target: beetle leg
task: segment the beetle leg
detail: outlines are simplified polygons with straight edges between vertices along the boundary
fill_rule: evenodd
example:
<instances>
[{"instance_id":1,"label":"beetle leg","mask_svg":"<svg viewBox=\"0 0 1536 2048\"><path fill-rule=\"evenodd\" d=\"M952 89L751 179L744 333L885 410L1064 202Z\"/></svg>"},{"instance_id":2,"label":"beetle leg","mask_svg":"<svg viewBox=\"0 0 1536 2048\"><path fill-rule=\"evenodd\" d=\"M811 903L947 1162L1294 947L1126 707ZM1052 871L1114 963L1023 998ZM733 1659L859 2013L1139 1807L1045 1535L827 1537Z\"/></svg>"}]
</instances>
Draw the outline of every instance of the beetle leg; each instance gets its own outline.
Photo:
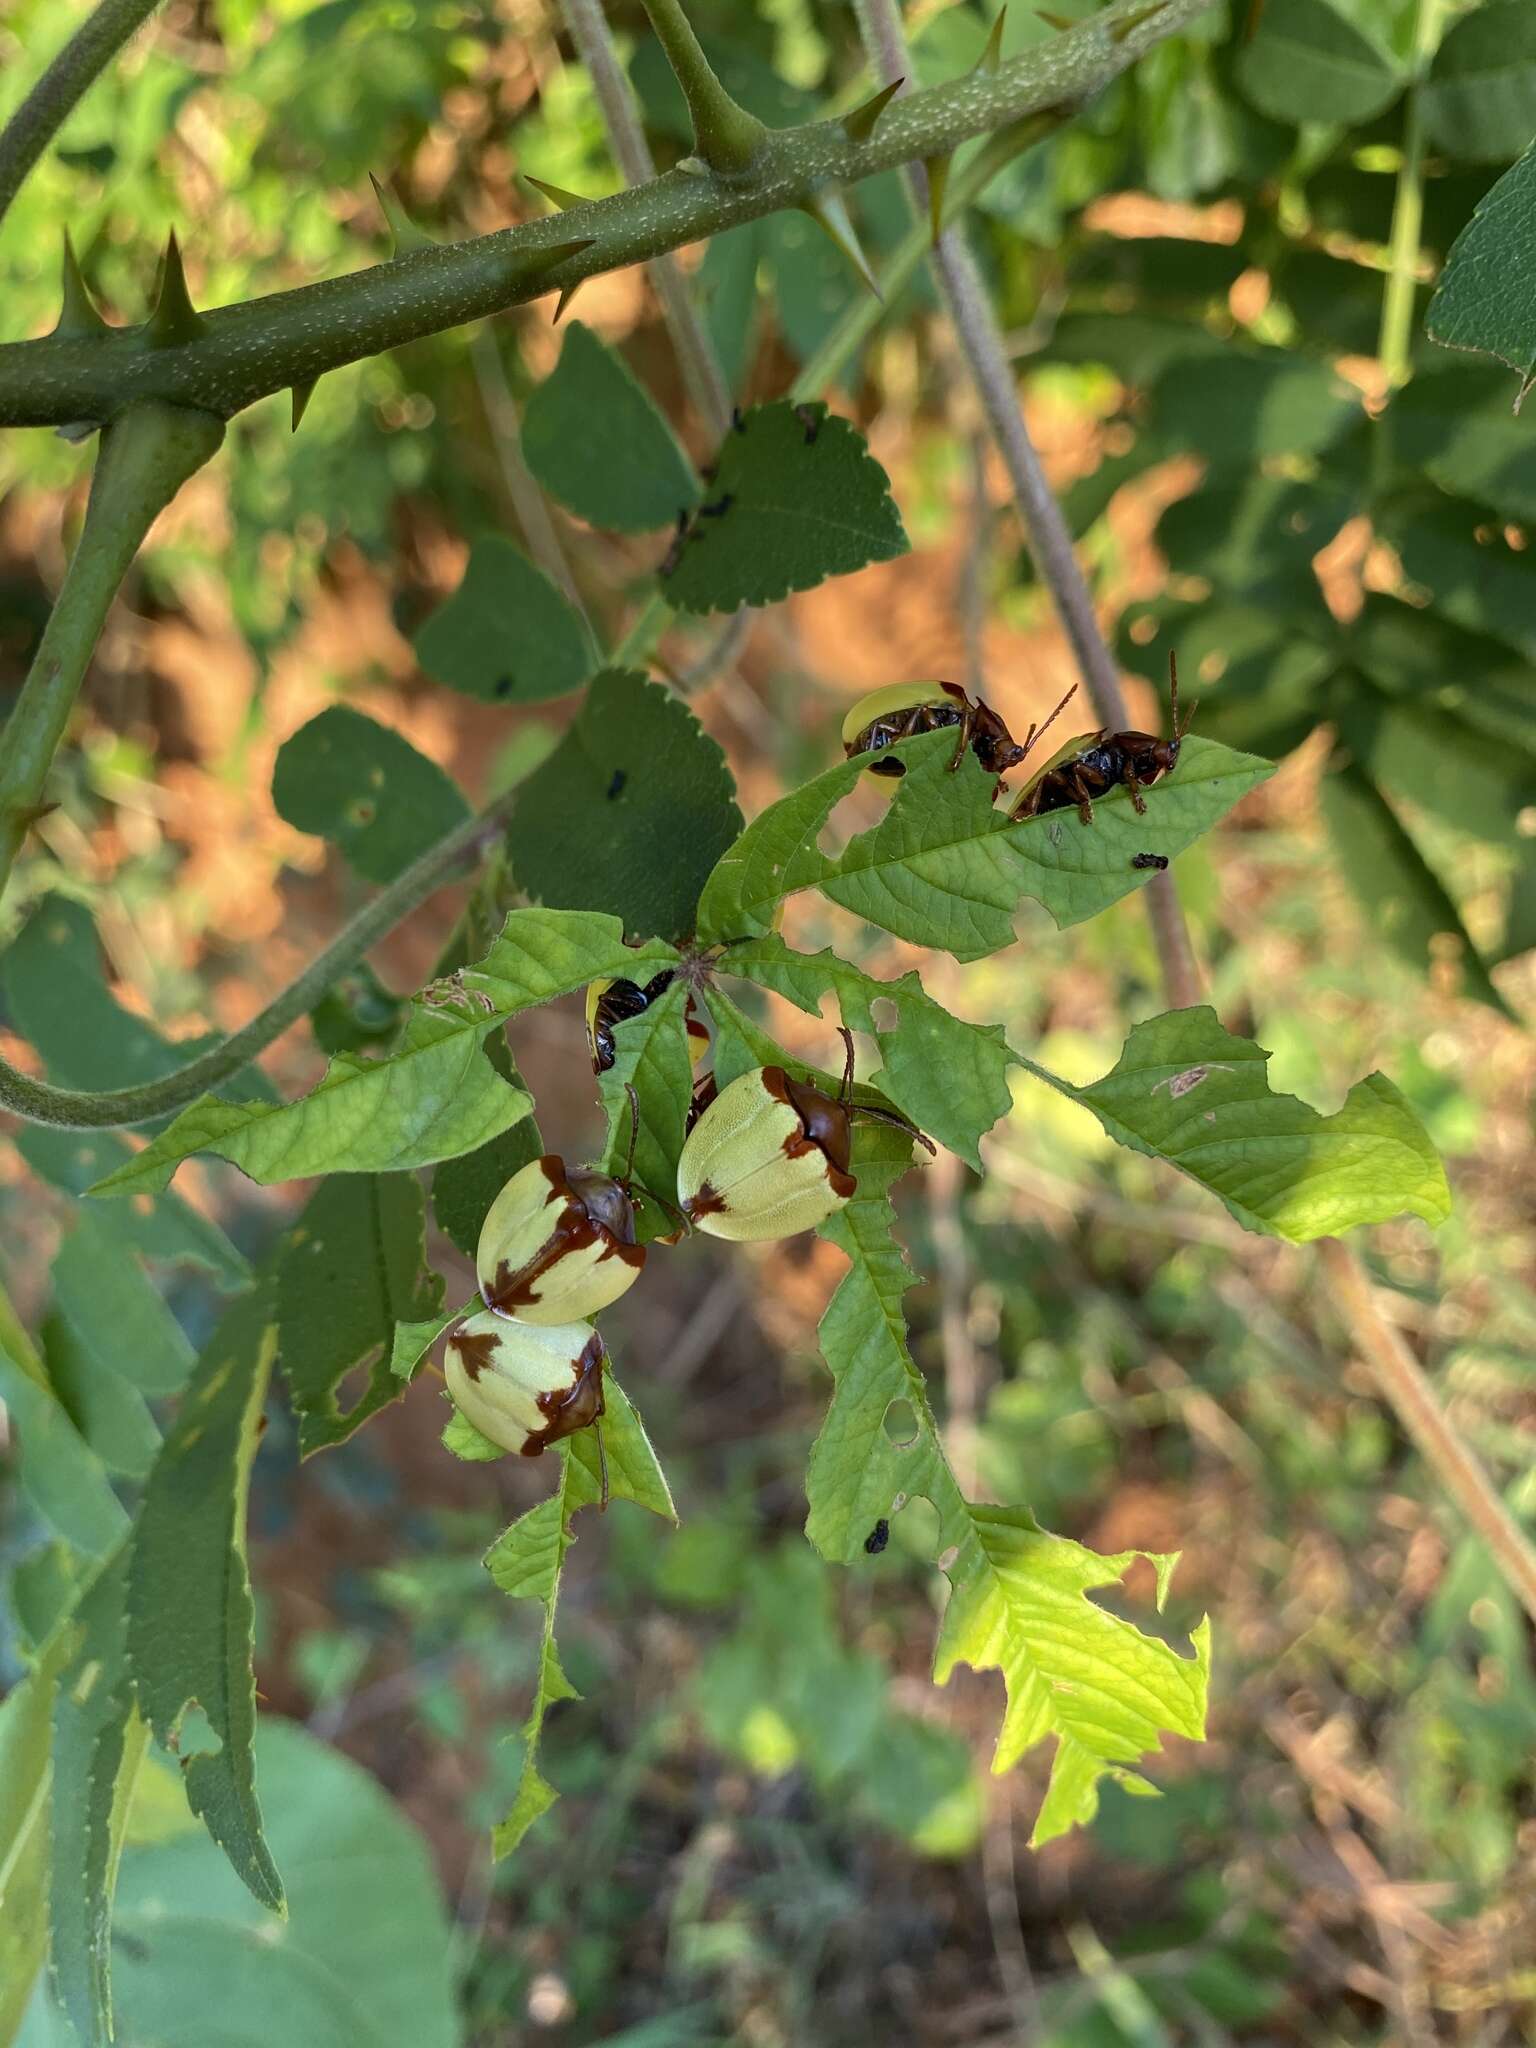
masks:
<instances>
[{"instance_id":1,"label":"beetle leg","mask_svg":"<svg viewBox=\"0 0 1536 2048\"><path fill-rule=\"evenodd\" d=\"M957 772L971 742L974 729L974 711L968 703L959 721L957 747L948 767L948 772L952 773Z\"/></svg>"},{"instance_id":2,"label":"beetle leg","mask_svg":"<svg viewBox=\"0 0 1536 2048\"><path fill-rule=\"evenodd\" d=\"M1126 786L1130 794L1133 806L1138 815L1146 815L1147 807L1141 791L1141 787L1133 771L1127 768L1125 778Z\"/></svg>"}]
</instances>

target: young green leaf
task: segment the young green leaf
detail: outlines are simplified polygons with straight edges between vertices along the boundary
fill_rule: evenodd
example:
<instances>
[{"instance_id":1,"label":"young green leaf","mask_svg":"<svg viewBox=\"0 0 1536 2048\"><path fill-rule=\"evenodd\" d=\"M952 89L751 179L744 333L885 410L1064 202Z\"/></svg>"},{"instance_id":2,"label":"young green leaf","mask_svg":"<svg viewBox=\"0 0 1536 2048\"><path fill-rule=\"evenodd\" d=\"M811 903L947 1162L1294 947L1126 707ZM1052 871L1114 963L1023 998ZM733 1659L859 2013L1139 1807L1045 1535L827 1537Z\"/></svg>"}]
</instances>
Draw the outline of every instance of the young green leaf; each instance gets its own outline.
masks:
<instances>
[{"instance_id":1,"label":"young green leaf","mask_svg":"<svg viewBox=\"0 0 1536 2048\"><path fill-rule=\"evenodd\" d=\"M372 1062L350 1054L337 1055L315 1089L295 1102L273 1106L232 1104L210 1095L189 1106L162 1134L90 1192L97 1194L132 1194L164 1188L183 1159L207 1151L229 1160L262 1185L327 1172L382 1172L406 1170L457 1155L487 1141L527 1113L531 1098L502 1080L486 1059L480 1045L493 1020L483 1016L466 1018L419 1005L414 1009L402 1046L391 1058Z\"/></svg>"},{"instance_id":2,"label":"young green leaf","mask_svg":"<svg viewBox=\"0 0 1536 2048\"><path fill-rule=\"evenodd\" d=\"M443 1334L465 1315L479 1309L482 1305L477 1296L471 1301L419 1322L400 1322L395 1325L391 1341L390 1370L400 1380L410 1380L432 1347Z\"/></svg>"},{"instance_id":3,"label":"young green leaf","mask_svg":"<svg viewBox=\"0 0 1536 2048\"><path fill-rule=\"evenodd\" d=\"M119 1375L146 1394L162 1395L179 1391L192 1369L196 1354L181 1328L133 1254L117 1243L93 1206L80 1208L53 1267L54 1305L97 1371Z\"/></svg>"},{"instance_id":4,"label":"young green leaf","mask_svg":"<svg viewBox=\"0 0 1536 2048\"><path fill-rule=\"evenodd\" d=\"M557 501L595 527L629 533L664 527L693 509L700 497L699 482L665 418L619 354L579 321L569 324L556 369L532 392L525 409L522 433L523 455L532 474Z\"/></svg>"},{"instance_id":5,"label":"young green leaf","mask_svg":"<svg viewBox=\"0 0 1536 2048\"><path fill-rule=\"evenodd\" d=\"M282 1912L283 1888L262 1834L251 1748L256 1719L252 1656L253 1609L245 1550L245 1506L276 1338L274 1288L269 1280L238 1299L222 1318L203 1353L146 1488L132 1540L128 1598L128 1656L140 1710L158 1740L173 1745L186 1708L196 1702L219 1740L217 1752L197 1752L182 1760L187 1799L255 1898Z\"/></svg>"},{"instance_id":6,"label":"young green leaf","mask_svg":"<svg viewBox=\"0 0 1536 2048\"><path fill-rule=\"evenodd\" d=\"M1430 337L1445 347L1489 354L1518 372L1520 383L1514 404L1517 411L1536 378L1536 270L1532 261L1532 220L1536 205L1536 143L1493 185L1451 247L1425 321Z\"/></svg>"},{"instance_id":7,"label":"young green leaf","mask_svg":"<svg viewBox=\"0 0 1536 2048\"><path fill-rule=\"evenodd\" d=\"M469 805L450 778L400 734L348 706L333 705L298 730L278 749L271 794L278 814L295 829L325 837L337 845L360 876L386 884L469 816Z\"/></svg>"},{"instance_id":8,"label":"young green leaf","mask_svg":"<svg viewBox=\"0 0 1536 2048\"><path fill-rule=\"evenodd\" d=\"M1403 82L1389 55L1328 0L1268 0L1253 34L1239 50L1234 73L1241 90L1258 110L1280 121L1360 124L1375 118L1399 96Z\"/></svg>"},{"instance_id":9,"label":"young green leaf","mask_svg":"<svg viewBox=\"0 0 1536 2048\"><path fill-rule=\"evenodd\" d=\"M662 588L669 602L688 612L732 611L743 605L763 606L828 579L905 553L909 546L884 473L855 429L822 406L778 402L742 415L720 450L707 497L678 537L674 566L663 569Z\"/></svg>"},{"instance_id":10,"label":"young green leaf","mask_svg":"<svg viewBox=\"0 0 1536 2048\"><path fill-rule=\"evenodd\" d=\"M462 971L463 983L490 1001L496 1020L508 1019L525 1009L571 993L595 979L625 977L645 982L664 967L676 967L679 956L674 946L654 938L639 946L627 946L619 918L601 912L536 908L512 910L490 950Z\"/></svg>"},{"instance_id":11,"label":"young green leaf","mask_svg":"<svg viewBox=\"0 0 1536 2048\"><path fill-rule=\"evenodd\" d=\"M497 534L483 534L475 540L461 584L417 632L414 645L419 664L435 679L473 698L508 705L544 701L570 693L587 680L595 665L588 628L553 583L508 540Z\"/></svg>"},{"instance_id":12,"label":"young green leaf","mask_svg":"<svg viewBox=\"0 0 1536 2048\"><path fill-rule=\"evenodd\" d=\"M699 913L700 937L721 942L765 933L782 898L812 886L871 923L918 944L944 947L961 960L973 960L1011 944L1021 898L1035 897L1062 928L1087 919L1146 882L1148 871L1131 866L1134 855L1147 850L1172 858L1217 822L1245 793L1273 772L1272 765L1197 738L1186 739L1176 771L1146 794L1147 814L1139 817L1123 789L1096 803L1091 826L1067 809L1013 822L992 803L993 781L969 753L952 773L953 740L940 732L897 743L908 768L883 819L833 856L821 853L816 838L835 806L865 771L855 760L828 771L761 814L722 859L704 890Z\"/></svg>"},{"instance_id":13,"label":"young green leaf","mask_svg":"<svg viewBox=\"0 0 1536 2048\"><path fill-rule=\"evenodd\" d=\"M821 1348L835 1383L832 1403L811 1455L807 1533L824 1556L843 1563L859 1561L869 1529L915 1496L929 1499L939 1516L939 1556L952 1588L936 1650L935 1678L945 1683L958 1661L1002 1671L1009 1696L992 1768L1005 1771L1047 1734L1057 1737L1049 1784L1032 1839L1036 1846L1093 1817L1103 1775L1141 1785L1131 1767L1169 1731L1197 1740L1203 1735L1209 1664L1208 1628L1194 1630L1190 1658L1087 1599L1090 1589L1115 1582L1144 1552L1102 1557L1039 1529L1025 1510L981 1506L965 1500L945 1459L923 1381L907 1350L901 1298L913 1279L892 1236L894 1213L885 1197L862 1194L820 1228L851 1264L821 1323ZM917 1422L906 1442L893 1442L884 1419L892 1403L908 1404ZM1176 1559L1152 1556L1162 1603Z\"/></svg>"},{"instance_id":14,"label":"young green leaf","mask_svg":"<svg viewBox=\"0 0 1536 2048\"><path fill-rule=\"evenodd\" d=\"M720 748L676 695L633 670L606 670L595 679L579 714L550 758L527 780L505 840L514 875L524 891L552 907L614 911L631 935L675 937L691 930L700 890L718 858L742 828L733 782Z\"/></svg>"},{"instance_id":15,"label":"young green leaf","mask_svg":"<svg viewBox=\"0 0 1536 2048\"><path fill-rule=\"evenodd\" d=\"M829 989L836 994L842 1019L848 1027L874 1036L884 1065L869 1081L928 1135L979 1167L978 1140L1011 1106L1007 1069L1012 1057L1000 1026L979 1026L955 1017L925 993L915 970L890 983L868 975L828 950L809 956L792 952L775 933L729 948L717 963L720 974L737 975L784 996L813 1018L821 1015L821 999ZM881 1024L882 1006L895 1016L891 1024Z\"/></svg>"},{"instance_id":16,"label":"young green leaf","mask_svg":"<svg viewBox=\"0 0 1536 2048\"><path fill-rule=\"evenodd\" d=\"M364 1175L332 1174L317 1190L286 1237L276 1265L279 1356L298 1418L301 1457L343 1441L405 1388L393 1370L398 1326L435 1322L441 1308L443 1281L427 1266L424 1236L425 1202L421 1184L410 1174ZM344 1376L365 1360L372 1366L366 1387L344 1413L338 1405L337 1389Z\"/></svg>"},{"instance_id":17,"label":"young green leaf","mask_svg":"<svg viewBox=\"0 0 1536 2048\"><path fill-rule=\"evenodd\" d=\"M462 1412L454 1407L442 1432L441 1440L445 1448L453 1455L466 1462L491 1462L509 1455L505 1448L484 1435Z\"/></svg>"},{"instance_id":18,"label":"young green leaf","mask_svg":"<svg viewBox=\"0 0 1536 2048\"><path fill-rule=\"evenodd\" d=\"M598 1450L592 1430L583 1430L555 1447L562 1463L560 1482L555 1494L519 1518L487 1552L484 1563L498 1587L511 1597L537 1599L544 1609L540 1656L533 1701L522 1731L524 1751L521 1775L511 1808L493 1832L493 1848L497 1858L512 1854L529 1828L559 1797L538 1770L539 1745L548 1708L557 1701L579 1697L561 1668L553 1636L564 1558L573 1540L572 1521L577 1510L600 1499ZM676 1515L669 1489L639 1417L609 1372L605 1384L606 1413L602 1425L611 1499L631 1501L675 1523Z\"/></svg>"},{"instance_id":19,"label":"young green leaf","mask_svg":"<svg viewBox=\"0 0 1536 2048\"><path fill-rule=\"evenodd\" d=\"M102 1462L81 1435L65 1406L55 1392L0 1346L0 1397L5 1403L19 1451L19 1481L23 1493L46 1524L73 1547L91 1556L106 1555L122 1537L129 1518L113 1491Z\"/></svg>"},{"instance_id":20,"label":"young green leaf","mask_svg":"<svg viewBox=\"0 0 1536 2048\"><path fill-rule=\"evenodd\" d=\"M219 1227L176 1194L169 1192L129 1205L99 1205L93 1212L93 1223L117 1243L153 1263L195 1266L207 1272L221 1291L229 1292L248 1284L252 1273L248 1262ZM25 1125L14 1135L17 1149L34 1174L76 1198L133 1158L127 1142L111 1132L66 1131L38 1125Z\"/></svg>"},{"instance_id":21,"label":"young green leaf","mask_svg":"<svg viewBox=\"0 0 1536 2048\"><path fill-rule=\"evenodd\" d=\"M1394 462L1407 473L1425 475L1443 491L1491 509L1514 521L1536 520L1536 479L1532 473L1530 425L1510 411L1507 375L1495 367L1452 360L1420 373L1397 395L1383 417Z\"/></svg>"},{"instance_id":22,"label":"young green leaf","mask_svg":"<svg viewBox=\"0 0 1536 2048\"><path fill-rule=\"evenodd\" d=\"M1419 95L1425 127L1435 149L1455 160L1485 163L1506 162L1521 155L1536 132L1536 20L1525 0L1487 0L1452 21L1436 52Z\"/></svg>"},{"instance_id":23,"label":"young green leaf","mask_svg":"<svg viewBox=\"0 0 1536 2048\"><path fill-rule=\"evenodd\" d=\"M1072 1087L1024 1061L1029 1070L1093 1112L1116 1142L1171 1164L1215 1193L1242 1226L1300 1243L1410 1212L1435 1227L1449 1216L1450 1198L1443 1167L1418 1117L1393 1084L1375 1072L1354 1085L1339 1110L1327 1117L1294 1097L1270 1092L1264 1048L1226 1032L1211 1008L1203 1006L1157 1016L1135 1026L1112 1073L1087 1087Z\"/></svg>"}]
</instances>

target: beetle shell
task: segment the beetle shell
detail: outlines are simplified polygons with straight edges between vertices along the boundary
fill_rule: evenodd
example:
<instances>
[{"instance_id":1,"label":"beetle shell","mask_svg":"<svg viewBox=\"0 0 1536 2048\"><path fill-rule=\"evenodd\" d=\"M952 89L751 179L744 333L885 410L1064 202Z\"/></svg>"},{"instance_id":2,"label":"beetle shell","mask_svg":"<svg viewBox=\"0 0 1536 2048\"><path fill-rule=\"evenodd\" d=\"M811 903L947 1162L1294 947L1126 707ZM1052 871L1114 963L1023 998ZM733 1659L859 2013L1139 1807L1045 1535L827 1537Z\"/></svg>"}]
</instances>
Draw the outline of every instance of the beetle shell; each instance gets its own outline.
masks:
<instances>
[{"instance_id":1,"label":"beetle shell","mask_svg":"<svg viewBox=\"0 0 1536 2048\"><path fill-rule=\"evenodd\" d=\"M842 724L844 752L851 758L863 753L876 754L866 772L896 778L906 771L899 758L883 758L884 750L915 734L964 726L953 766L958 766L968 746L987 771L1000 777L1024 758L1025 749L1017 744L1002 718L982 700L972 701L961 686L944 680L891 684L866 694L851 707Z\"/></svg>"},{"instance_id":2,"label":"beetle shell","mask_svg":"<svg viewBox=\"0 0 1536 2048\"><path fill-rule=\"evenodd\" d=\"M739 1076L707 1106L685 1143L678 1168L678 1200L696 1229L737 1242L782 1238L815 1226L843 1205L857 1188L849 1167L851 1133L848 1112L842 1105L806 1083L794 1081L781 1067L767 1067Z\"/></svg>"},{"instance_id":3,"label":"beetle shell","mask_svg":"<svg viewBox=\"0 0 1536 2048\"><path fill-rule=\"evenodd\" d=\"M587 1035L594 1073L602 1074L616 1063L615 1027L649 1008L671 985L675 971L666 968L643 987L628 979L597 979L587 986L585 1007ZM691 1061L696 1072L711 1054L713 1039L711 1025L690 996L685 1008L685 1027Z\"/></svg>"},{"instance_id":4,"label":"beetle shell","mask_svg":"<svg viewBox=\"0 0 1536 2048\"><path fill-rule=\"evenodd\" d=\"M645 1263L645 1248L637 1246L633 1205L623 1186L604 1174L578 1169L568 1171L561 1157L547 1154L514 1174L493 1202L483 1223L476 1254L477 1278L485 1305L500 1317L538 1326L563 1325L594 1314L626 1292Z\"/></svg>"},{"instance_id":5,"label":"beetle shell","mask_svg":"<svg viewBox=\"0 0 1536 2048\"><path fill-rule=\"evenodd\" d=\"M464 1319L450 1335L444 1353L444 1375L450 1394L463 1416L491 1441L524 1456L538 1456L546 1446L595 1422L604 1414L603 1373L607 1355L600 1335L585 1321L541 1328L513 1323L486 1310Z\"/></svg>"}]
</instances>

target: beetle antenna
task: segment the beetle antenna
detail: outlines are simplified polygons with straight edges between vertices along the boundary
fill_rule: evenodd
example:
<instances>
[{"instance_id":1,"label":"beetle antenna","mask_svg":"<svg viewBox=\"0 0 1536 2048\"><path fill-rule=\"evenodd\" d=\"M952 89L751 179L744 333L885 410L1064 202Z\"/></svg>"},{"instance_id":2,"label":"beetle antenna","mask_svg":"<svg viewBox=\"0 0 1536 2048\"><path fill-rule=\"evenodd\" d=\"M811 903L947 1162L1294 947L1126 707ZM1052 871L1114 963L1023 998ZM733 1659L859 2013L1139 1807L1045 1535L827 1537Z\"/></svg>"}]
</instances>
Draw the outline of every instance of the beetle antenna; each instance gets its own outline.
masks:
<instances>
[{"instance_id":1,"label":"beetle antenna","mask_svg":"<svg viewBox=\"0 0 1536 2048\"><path fill-rule=\"evenodd\" d=\"M907 1119L898 1113L885 1111L868 1105L858 1104L853 1106L852 1113L856 1117L880 1122L902 1130L923 1145L935 1157L938 1149L931 1139Z\"/></svg>"},{"instance_id":2,"label":"beetle antenna","mask_svg":"<svg viewBox=\"0 0 1536 2048\"><path fill-rule=\"evenodd\" d=\"M840 1100L845 1108L851 1105L855 1059L855 1051L853 1035L848 1027L839 1025L838 1030L845 1043L845 1061Z\"/></svg>"},{"instance_id":3,"label":"beetle antenna","mask_svg":"<svg viewBox=\"0 0 1536 2048\"><path fill-rule=\"evenodd\" d=\"M1175 652L1170 648L1169 656L1172 734L1175 739L1181 739L1188 730L1198 708L1198 699L1190 708L1181 726L1178 714L1178 678Z\"/></svg>"},{"instance_id":4,"label":"beetle antenna","mask_svg":"<svg viewBox=\"0 0 1536 2048\"><path fill-rule=\"evenodd\" d=\"M627 1186L632 1176L635 1154L637 1145L640 1115L637 1091L632 1083L626 1082L624 1086L629 1105L631 1126L625 1172L622 1178L622 1184Z\"/></svg>"},{"instance_id":5,"label":"beetle antenna","mask_svg":"<svg viewBox=\"0 0 1536 2048\"><path fill-rule=\"evenodd\" d=\"M609 1473L601 1421L597 1420L593 1424L598 1453L600 1477L600 1513L606 1513L610 1498Z\"/></svg>"},{"instance_id":6,"label":"beetle antenna","mask_svg":"<svg viewBox=\"0 0 1536 2048\"><path fill-rule=\"evenodd\" d=\"M1065 709L1077 692L1078 686L1075 682L1042 724L1037 726L1032 723L1025 741L1021 760L1027 756L1034 746Z\"/></svg>"}]
</instances>

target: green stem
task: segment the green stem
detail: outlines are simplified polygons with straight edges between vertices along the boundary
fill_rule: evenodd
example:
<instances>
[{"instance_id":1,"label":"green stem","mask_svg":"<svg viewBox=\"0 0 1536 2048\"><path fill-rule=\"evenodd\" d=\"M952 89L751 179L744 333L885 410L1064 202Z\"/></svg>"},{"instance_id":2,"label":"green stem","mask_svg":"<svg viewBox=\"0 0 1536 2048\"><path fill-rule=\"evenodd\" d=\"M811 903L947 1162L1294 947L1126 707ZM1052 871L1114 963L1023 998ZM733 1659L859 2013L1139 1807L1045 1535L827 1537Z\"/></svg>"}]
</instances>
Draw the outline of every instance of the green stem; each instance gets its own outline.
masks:
<instances>
[{"instance_id":1,"label":"green stem","mask_svg":"<svg viewBox=\"0 0 1536 2048\"><path fill-rule=\"evenodd\" d=\"M99 5L54 59L0 132L0 220L4 216L25 178L90 85L162 0L101 0Z\"/></svg>"},{"instance_id":2,"label":"green stem","mask_svg":"<svg viewBox=\"0 0 1536 2048\"><path fill-rule=\"evenodd\" d=\"M677 0L644 0L647 14L687 101L693 128L696 153L716 172L727 175L745 172L760 154L769 133L763 123L740 107L719 82Z\"/></svg>"},{"instance_id":3,"label":"green stem","mask_svg":"<svg viewBox=\"0 0 1536 2048\"><path fill-rule=\"evenodd\" d=\"M1064 118L1157 43L1205 10L1210 0L1172 0L1149 16L1143 0L1119 0L1045 46L986 71L906 96L887 110L865 141L853 142L835 119L768 133L748 179L699 176L677 167L645 185L516 228L395 259L349 275L202 314L198 334L173 346L150 347L144 328L122 329L94 337L50 337L0 346L0 427L112 420L136 399L158 398L228 416L274 392L410 341L499 311L596 274L640 262L753 219L801 206L824 187L843 185L953 150L958 144L1051 109ZM574 239L588 245L553 260L551 253Z\"/></svg>"},{"instance_id":4,"label":"green stem","mask_svg":"<svg viewBox=\"0 0 1536 2048\"><path fill-rule=\"evenodd\" d=\"M1397 178L1389 246L1389 269L1383 297L1378 354L1389 382L1394 388L1406 383L1411 373L1411 350L1423 212L1423 164L1425 144L1422 85L1438 42L1441 0L1419 0L1413 56L1414 80L1407 93L1403 137L1403 161Z\"/></svg>"},{"instance_id":5,"label":"green stem","mask_svg":"<svg viewBox=\"0 0 1536 2048\"><path fill-rule=\"evenodd\" d=\"M144 1123L172 1114L234 1074L315 1005L328 987L449 878L460 862L476 853L485 839L495 836L510 814L518 792L513 789L448 834L368 904L290 986L228 1040L166 1076L146 1085L98 1093L61 1089L25 1076L0 1059L0 1107L30 1121L74 1129L122 1128Z\"/></svg>"},{"instance_id":6,"label":"green stem","mask_svg":"<svg viewBox=\"0 0 1536 2048\"><path fill-rule=\"evenodd\" d=\"M211 414L149 401L130 407L104 432L83 529L20 696L0 739L0 891L41 802L46 777L111 603L149 527L185 481L215 453L225 435L223 422Z\"/></svg>"}]
</instances>

